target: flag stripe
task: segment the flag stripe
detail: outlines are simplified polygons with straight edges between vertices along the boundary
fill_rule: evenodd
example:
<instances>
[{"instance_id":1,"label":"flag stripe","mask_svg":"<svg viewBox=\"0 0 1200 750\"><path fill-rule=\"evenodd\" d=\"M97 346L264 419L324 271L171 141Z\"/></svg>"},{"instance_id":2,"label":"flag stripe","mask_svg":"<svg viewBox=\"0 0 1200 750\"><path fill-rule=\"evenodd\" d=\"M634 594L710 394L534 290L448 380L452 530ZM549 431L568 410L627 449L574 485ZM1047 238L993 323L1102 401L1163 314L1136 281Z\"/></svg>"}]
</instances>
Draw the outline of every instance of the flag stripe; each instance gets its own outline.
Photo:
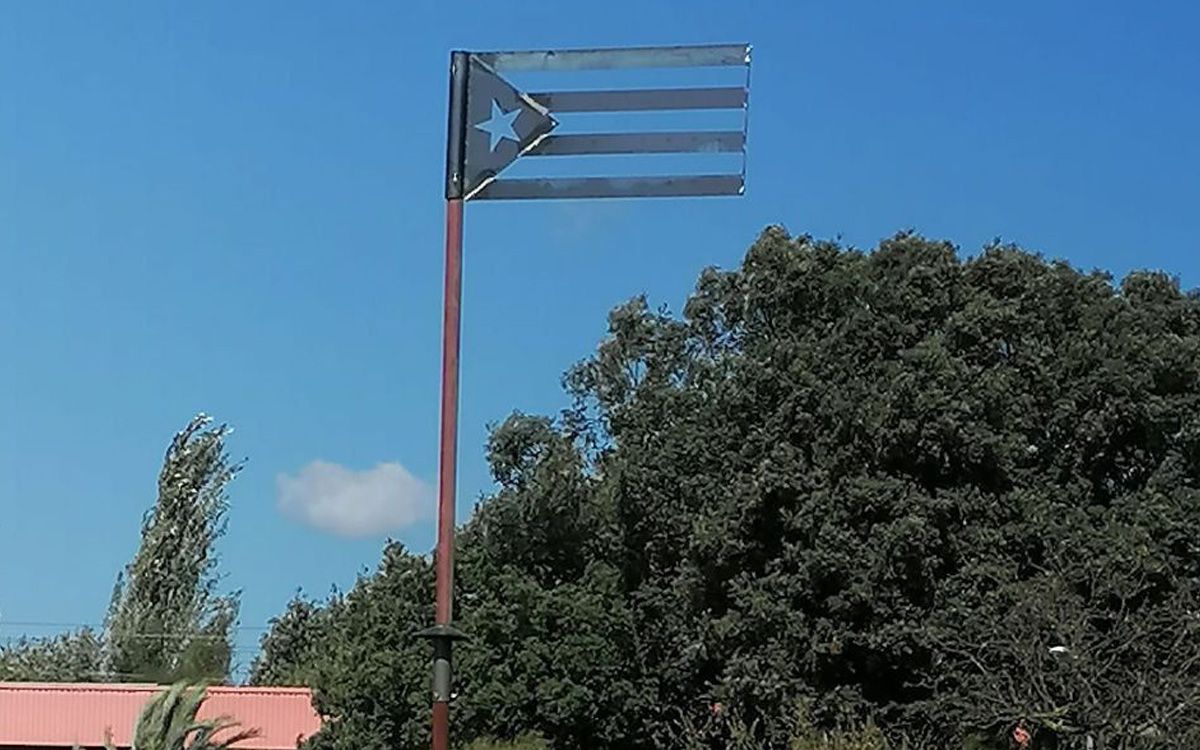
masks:
<instances>
[{"instance_id":1,"label":"flag stripe","mask_svg":"<svg viewBox=\"0 0 1200 750\"><path fill-rule=\"evenodd\" d=\"M721 45L609 49L520 51L473 53L476 57L496 71L535 71L640 68L747 66L750 61L750 46L745 44Z\"/></svg>"},{"instance_id":2,"label":"flag stripe","mask_svg":"<svg viewBox=\"0 0 1200 750\"><path fill-rule=\"evenodd\" d=\"M709 132L664 132L597 134L549 135L526 153L530 156L587 155L592 154L685 153L696 152L719 153L742 152L745 142L744 134L739 131L713 131Z\"/></svg>"},{"instance_id":3,"label":"flag stripe","mask_svg":"<svg viewBox=\"0 0 1200 750\"><path fill-rule=\"evenodd\" d=\"M715 196L742 194L744 187L743 176L726 174L658 177L606 178L504 179L493 181L474 196L481 199L559 199L582 198Z\"/></svg>"},{"instance_id":4,"label":"flag stripe","mask_svg":"<svg viewBox=\"0 0 1200 750\"><path fill-rule=\"evenodd\" d=\"M747 101L747 91L741 87L710 87L699 88L545 92L529 94L532 99L554 113L585 112L683 110L718 109L732 109L743 108Z\"/></svg>"}]
</instances>

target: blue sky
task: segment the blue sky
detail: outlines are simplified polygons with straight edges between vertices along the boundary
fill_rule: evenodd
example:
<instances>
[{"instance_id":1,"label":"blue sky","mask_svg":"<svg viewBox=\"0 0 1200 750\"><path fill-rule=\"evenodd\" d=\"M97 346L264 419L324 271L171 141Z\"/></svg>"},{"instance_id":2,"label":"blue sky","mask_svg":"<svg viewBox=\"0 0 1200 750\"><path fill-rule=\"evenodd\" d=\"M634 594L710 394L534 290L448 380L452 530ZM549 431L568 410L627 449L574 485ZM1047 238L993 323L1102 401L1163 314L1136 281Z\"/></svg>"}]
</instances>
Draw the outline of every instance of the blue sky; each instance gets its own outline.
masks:
<instances>
[{"instance_id":1,"label":"blue sky","mask_svg":"<svg viewBox=\"0 0 1200 750\"><path fill-rule=\"evenodd\" d=\"M424 2L72 3L0 1L0 640L100 620L116 573L133 553L166 442L191 414L203 410L236 426L230 449L251 461L231 490L230 528L221 550L228 587L244 591L240 659L248 661L260 628L299 587L319 595L375 564L385 533L351 537L321 530L279 510L279 475L301 507L317 488L408 487L413 499L435 480L436 460L446 68L449 50L750 41L754 46L748 193L744 199L470 205L467 218L460 500L462 516L489 486L482 450L487 426L513 411L552 412L564 405L559 376L601 339L608 309L639 292L678 310L702 267L735 265L762 226L772 223L866 247L904 227L957 242L967 254L998 236L1088 268L1165 267L1191 286L1200 281L1195 238L1200 235L1200 55L1193 45L1200 14L1190 3L848 3L667 1L448 3ZM433 542L429 503L391 515L395 537L424 552ZM326 506L310 509L309 519L347 533L369 529Z\"/></svg>"}]
</instances>

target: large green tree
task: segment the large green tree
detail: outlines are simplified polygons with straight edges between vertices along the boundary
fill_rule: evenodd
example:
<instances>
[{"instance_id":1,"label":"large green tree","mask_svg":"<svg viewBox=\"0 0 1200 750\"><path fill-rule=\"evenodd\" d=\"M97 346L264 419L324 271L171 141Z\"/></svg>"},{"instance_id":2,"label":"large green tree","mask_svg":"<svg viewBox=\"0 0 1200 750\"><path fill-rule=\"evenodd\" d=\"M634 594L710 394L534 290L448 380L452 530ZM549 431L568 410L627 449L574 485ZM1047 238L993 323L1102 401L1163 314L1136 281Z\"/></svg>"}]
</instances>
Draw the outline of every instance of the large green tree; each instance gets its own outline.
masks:
<instances>
[{"instance_id":1,"label":"large green tree","mask_svg":"<svg viewBox=\"0 0 1200 750\"><path fill-rule=\"evenodd\" d=\"M678 747L681 726L717 710L734 716L769 748L785 746L799 704L819 726L876 718L888 732L946 745L971 732L999 740L1022 722L1042 744L1183 748L1200 720L1200 650L1193 604L1200 575L1200 302L1164 273L1138 272L1120 282L998 244L965 261L954 246L902 233L868 253L768 228L735 271L705 271L680 318L633 301L612 312L607 340L565 378L575 405L556 420L516 415L493 432L488 451L498 487L459 533L458 623L474 638L461 648L457 727L464 738L540 732L560 748ZM428 650L408 637L427 622L432 591L426 562L390 547L383 567L354 588L314 657L320 706L337 720L323 743L350 736L370 747L418 747L426 720Z\"/></svg>"}]
</instances>

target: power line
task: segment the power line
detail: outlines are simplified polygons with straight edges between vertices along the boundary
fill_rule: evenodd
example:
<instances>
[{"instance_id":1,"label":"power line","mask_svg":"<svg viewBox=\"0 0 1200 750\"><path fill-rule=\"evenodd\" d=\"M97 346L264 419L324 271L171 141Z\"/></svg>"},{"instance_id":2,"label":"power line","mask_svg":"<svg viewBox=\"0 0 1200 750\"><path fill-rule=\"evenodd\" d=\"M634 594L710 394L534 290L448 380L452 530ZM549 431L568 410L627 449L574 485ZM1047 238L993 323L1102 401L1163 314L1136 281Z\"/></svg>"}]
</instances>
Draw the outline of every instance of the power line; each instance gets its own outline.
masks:
<instances>
[{"instance_id":1,"label":"power line","mask_svg":"<svg viewBox=\"0 0 1200 750\"><path fill-rule=\"evenodd\" d=\"M261 650L256 646L238 646L231 644L228 650L231 654L240 655L258 655ZM8 648L22 645L21 640L16 638L8 638L0 642L0 648Z\"/></svg>"},{"instance_id":2,"label":"power line","mask_svg":"<svg viewBox=\"0 0 1200 750\"><path fill-rule=\"evenodd\" d=\"M0 627L23 627L56 628L68 628L100 630L104 628L103 623L63 622L39 621L23 621L0 619ZM254 626L236 625L229 629L237 631L252 631L263 632L271 630L271 626Z\"/></svg>"},{"instance_id":3,"label":"power line","mask_svg":"<svg viewBox=\"0 0 1200 750\"><path fill-rule=\"evenodd\" d=\"M187 640L205 642L218 642L226 640L224 636L211 634L149 634L131 633L120 636L120 640L163 641L178 641ZM24 635L6 636L8 642L15 642L23 638L30 638L46 640L45 637L30 636Z\"/></svg>"},{"instance_id":4,"label":"power line","mask_svg":"<svg viewBox=\"0 0 1200 750\"><path fill-rule=\"evenodd\" d=\"M137 632L122 634L121 639L140 641L156 641L161 642L180 641L219 642L227 640L227 636L219 633L198 633L191 631L164 631L144 633ZM103 633L104 627L98 624L20 621L0 621L0 628L25 628L29 627L66 628L87 628L92 630L98 635ZM246 626L233 628L234 637L229 639L231 649L235 651L257 652L260 648L257 643L253 645L237 645L238 640L245 642L245 638L238 638L238 634L265 633L270 628ZM2 636L4 644L9 647L23 640L51 642L57 636L71 635L67 633L49 634L32 634L26 633Z\"/></svg>"}]
</instances>

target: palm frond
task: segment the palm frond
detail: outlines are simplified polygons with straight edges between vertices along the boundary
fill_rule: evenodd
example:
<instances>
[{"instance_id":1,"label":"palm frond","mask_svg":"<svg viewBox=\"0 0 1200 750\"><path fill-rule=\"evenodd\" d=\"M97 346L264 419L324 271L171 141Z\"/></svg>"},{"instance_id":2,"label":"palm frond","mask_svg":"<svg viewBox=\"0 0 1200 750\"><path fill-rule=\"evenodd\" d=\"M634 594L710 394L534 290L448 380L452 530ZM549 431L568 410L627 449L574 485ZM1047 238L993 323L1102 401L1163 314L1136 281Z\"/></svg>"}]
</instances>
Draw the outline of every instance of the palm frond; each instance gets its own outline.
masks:
<instances>
[{"instance_id":1,"label":"palm frond","mask_svg":"<svg viewBox=\"0 0 1200 750\"><path fill-rule=\"evenodd\" d=\"M240 723L228 717L198 720L198 714L207 697L207 686L177 683L153 698L144 708L135 727L133 750L229 750L232 746L259 735L256 729L240 729Z\"/></svg>"}]
</instances>

